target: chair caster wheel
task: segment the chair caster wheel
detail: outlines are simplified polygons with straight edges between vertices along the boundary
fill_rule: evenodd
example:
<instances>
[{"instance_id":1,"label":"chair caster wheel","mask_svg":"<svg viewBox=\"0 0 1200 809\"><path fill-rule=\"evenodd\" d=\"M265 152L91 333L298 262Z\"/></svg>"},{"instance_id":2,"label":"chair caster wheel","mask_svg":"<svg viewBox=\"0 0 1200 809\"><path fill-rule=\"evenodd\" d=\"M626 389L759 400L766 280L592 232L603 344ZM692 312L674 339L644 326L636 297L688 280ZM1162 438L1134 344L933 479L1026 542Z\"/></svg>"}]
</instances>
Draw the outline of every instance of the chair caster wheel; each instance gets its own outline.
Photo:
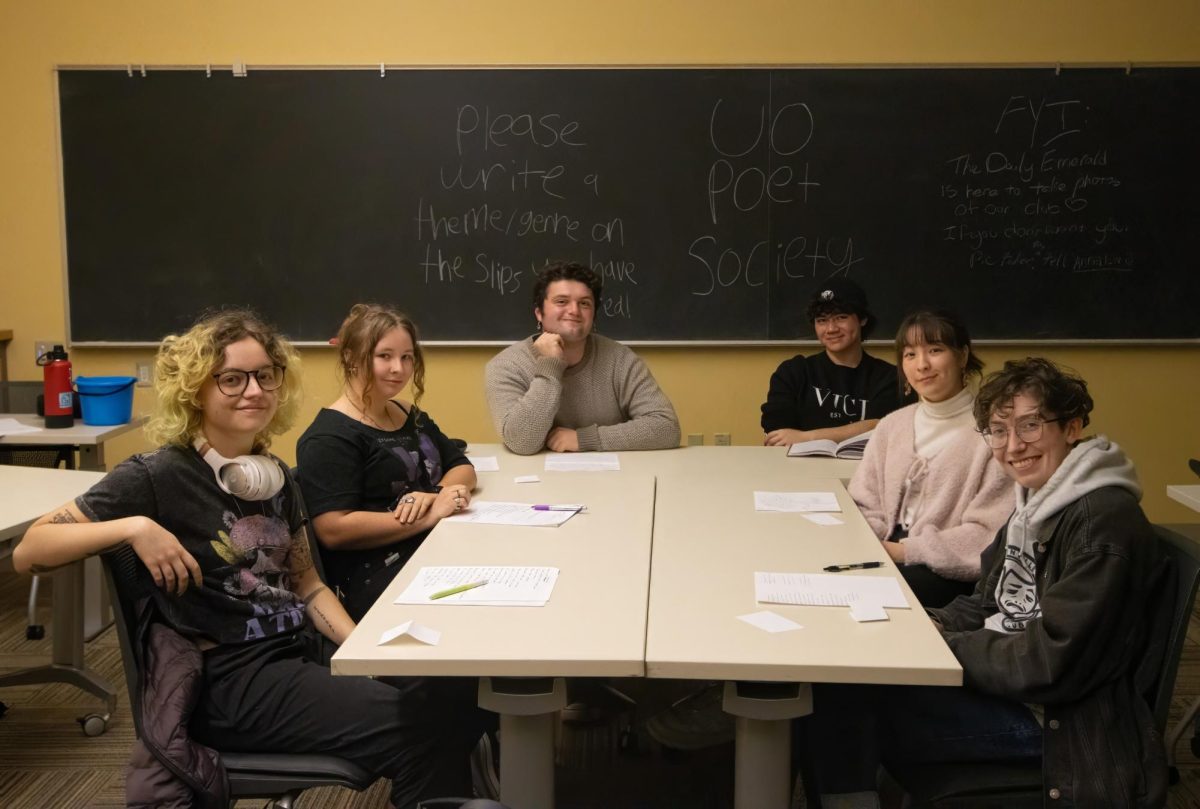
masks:
<instances>
[{"instance_id":1,"label":"chair caster wheel","mask_svg":"<svg viewBox=\"0 0 1200 809\"><path fill-rule=\"evenodd\" d=\"M45 634L45 629L43 625L28 625L25 631L25 635L28 640L39 640L44 638Z\"/></svg>"},{"instance_id":2,"label":"chair caster wheel","mask_svg":"<svg viewBox=\"0 0 1200 809\"><path fill-rule=\"evenodd\" d=\"M96 737L106 732L109 720L109 715L90 714L77 719L85 736L90 737Z\"/></svg>"}]
</instances>

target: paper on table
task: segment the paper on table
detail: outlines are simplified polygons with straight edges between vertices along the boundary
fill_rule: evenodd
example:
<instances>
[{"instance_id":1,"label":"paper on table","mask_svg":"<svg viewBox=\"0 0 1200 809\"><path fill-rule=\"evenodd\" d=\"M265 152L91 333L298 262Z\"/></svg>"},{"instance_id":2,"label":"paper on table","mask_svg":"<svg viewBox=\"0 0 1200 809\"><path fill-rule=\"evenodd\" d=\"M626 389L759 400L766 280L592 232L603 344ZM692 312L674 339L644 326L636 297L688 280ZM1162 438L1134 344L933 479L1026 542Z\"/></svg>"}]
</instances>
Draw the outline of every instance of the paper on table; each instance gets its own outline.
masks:
<instances>
[{"instance_id":1,"label":"paper on table","mask_svg":"<svg viewBox=\"0 0 1200 809\"><path fill-rule=\"evenodd\" d=\"M420 568L413 580L395 600L396 604L466 605L487 606L545 606L552 592L559 572L558 568L521 566L434 566ZM486 580L487 584L459 593L430 601L432 594L461 585Z\"/></svg>"},{"instance_id":2,"label":"paper on table","mask_svg":"<svg viewBox=\"0 0 1200 809\"><path fill-rule=\"evenodd\" d=\"M850 604L850 615L856 621L861 622L888 621L889 617L882 605L875 601L865 599L853 602Z\"/></svg>"},{"instance_id":3,"label":"paper on table","mask_svg":"<svg viewBox=\"0 0 1200 809\"><path fill-rule=\"evenodd\" d=\"M499 466L497 456L480 456L478 457L469 457L468 459L476 471L499 471Z\"/></svg>"},{"instance_id":4,"label":"paper on table","mask_svg":"<svg viewBox=\"0 0 1200 809\"><path fill-rule=\"evenodd\" d=\"M804 628L803 626L783 616L767 610L739 616L738 619L758 628L771 633L776 633Z\"/></svg>"},{"instance_id":5,"label":"paper on table","mask_svg":"<svg viewBox=\"0 0 1200 809\"><path fill-rule=\"evenodd\" d=\"M0 436L34 433L43 432L42 428L23 424L16 419L10 418L0 418Z\"/></svg>"},{"instance_id":6,"label":"paper on table","mask_svg":"<svg viewBox=\"0 0 1200 809\"><path fill-rule=\"evenodd\" d=\"M384 631L381 635L377 645L383 645L401 636L407 635L422 643L429 645L438 645L441 635L440 631L416 623L410 620Z\"/></svg>"},{"instance_id":7,"label":"paper on table","mask_svg":"<svg viewBox=\"0 0 1200 809\"><path fill-rule=\"evenodd\" d=\"M459 513L443 518L441 522L461 522L481 524L534 526L543 527L560 525L575 515L575 511L541 511L533 509L533 504L522 503L474 500L467 509Z\"/></svg>"},{"instance_id":8,"label":"paper on table","mask_svg":"<svg viewBox=\"0 0 1200 809\"><path fill-rule=\"evenodd\" d=\"M889 576L869 576L787 573L754 572L756 602L765 603L776 603L802 605L832 605L851 606L858 601L870 601L885 607L909 608L908 602L899 587L897 580Z\"/></svg>"},{"instance_id":9,"label":"paper on table","mask_svg":"<svg viewBox=\"0 0 1200 809\"><path fill-rule=\"evenodd\" d=\"M514 477L514 482L519 484L528 483L536 483L540 482L540 478L536 475L524 475Z\"/></svg>"},{"instance_id":10,"label":"paper on table","mask_svg":"<svg viewBox=\"0 0 1200 809\"><path fill-rule=\"evenodd\" d=\"M617 453L587 452L579 453L549 453L545 456L545 471L620 471L619 459Z\"/></svg>"},{"instance_id":11,"label":"paper on table","mask_svg":"<svg viewBox=\"0 0 1200 809\"><path fill-rule=\"evenodd\" d=\"M841 508L834 492L776 492L754 491L755 511L796 512L840 512Z\"/></svg>"},{"instance_id":12,"label":"paper on table","mask_svg":"<svg viewBox=\"0 0 1200 809\"><path fill-rule=\"evenodd\" d=\"M802 516L809 521L819 525L839 525L844 524L844 521L828 513L805 513Z\"/></svg>"}]
</instances>

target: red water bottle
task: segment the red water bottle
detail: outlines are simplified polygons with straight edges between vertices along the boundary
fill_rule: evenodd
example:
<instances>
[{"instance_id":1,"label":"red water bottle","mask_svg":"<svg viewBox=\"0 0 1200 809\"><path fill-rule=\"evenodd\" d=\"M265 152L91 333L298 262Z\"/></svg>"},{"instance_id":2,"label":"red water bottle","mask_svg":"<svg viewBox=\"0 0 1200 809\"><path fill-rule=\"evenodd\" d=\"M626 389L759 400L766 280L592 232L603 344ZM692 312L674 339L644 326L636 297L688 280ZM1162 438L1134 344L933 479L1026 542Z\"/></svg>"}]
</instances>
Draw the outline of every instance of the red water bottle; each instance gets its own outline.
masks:
<instances>
[{"instance_id":1,"label":"red water bottle","mask_svg":"<svg viewBox=\"0 0 1200 809\"><path fill-rule=\"evenodd\" d=\"M72 384L72 370L68 355L62 345L55 345L52 350L39 358L38 364L43 366L44 384L44 411L46 428L63 428L72 427L74 423L74 396Z\"/></svg>"}]
</instances>

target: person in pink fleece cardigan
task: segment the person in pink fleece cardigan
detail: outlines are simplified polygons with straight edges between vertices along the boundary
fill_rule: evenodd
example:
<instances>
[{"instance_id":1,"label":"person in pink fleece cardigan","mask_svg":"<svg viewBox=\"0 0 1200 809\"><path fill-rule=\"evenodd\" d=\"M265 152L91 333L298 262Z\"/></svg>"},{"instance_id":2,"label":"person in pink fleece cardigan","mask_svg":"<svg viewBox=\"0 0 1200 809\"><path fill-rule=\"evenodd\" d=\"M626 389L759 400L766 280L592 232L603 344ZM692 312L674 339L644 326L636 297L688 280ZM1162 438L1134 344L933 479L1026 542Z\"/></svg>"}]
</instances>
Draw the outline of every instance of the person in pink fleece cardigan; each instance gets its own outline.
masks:
<instances>
[{"instance_id":1,"label":"person in pink fleece cardigan","mask_svg":"<svg viewBox=\"0 0 1200 809\"><path fill-rule=\"evenodd\" d=\"M904 391L915 390L920 402L889 414L876 427L863 458L850 483L849 492L923 606L940 608L958 595L970 593L980 574L980 555L1014 509L1013 488L975 428L973 416L974 393L967 382L981 374L982 362L973 354L967 328L952 314L940 311L920 311L905 317L896 335L897 364L905 381Z\"/></svg>"}]
</instances>

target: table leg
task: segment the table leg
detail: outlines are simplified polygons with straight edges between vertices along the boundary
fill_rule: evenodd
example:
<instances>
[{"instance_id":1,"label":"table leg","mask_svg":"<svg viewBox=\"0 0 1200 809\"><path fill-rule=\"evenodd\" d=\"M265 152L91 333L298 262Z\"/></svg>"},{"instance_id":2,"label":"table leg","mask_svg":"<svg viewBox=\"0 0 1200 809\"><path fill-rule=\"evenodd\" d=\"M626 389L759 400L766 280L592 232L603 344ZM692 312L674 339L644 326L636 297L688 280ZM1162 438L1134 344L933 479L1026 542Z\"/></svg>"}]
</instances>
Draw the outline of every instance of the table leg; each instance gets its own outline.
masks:
<instances>
[{"instance_id":1,"label":"table leg","mask_svg":"<svg viewBox=\"0 0 1200 809\"><path fill-rule=\"evenodd\" d=\"M83 564L74 562L57 572L54 584L54 606L52 622L52 660L50 665L31 668L0 676L0 687L51 682L69 684L105 700L107 714L115 711L116 697L114 689L104 680L85 669L82 632L83 614L82 588L83 582Z\"/></svg>"},{"instance_id":2,"label":"table leg","mask_svg":"<svg viewBox=\"0 0 1200 809\"><path fill-rule=\"evenodd\" d=\"M500 714L500 761L501 801L507 805L524 809L554 809L554 729L555 713L566 706L566 687L564 678L484 678L479 679L479 706Z\"/></svg>"},{"instance_id":3,"label":"table leg","mask_svg":"<svg viewBox=\"0 0 1200 809\"><path fill-rule=\"evenodd\" d=\"M786 809L790 804L792 783L791 772L791 719L812 713L811 685L791 683L725 682L722 709L735 717L735 794L734 805L736 809Z\"/></svg>"},{"instance_id":4,"label":"table leg","mask_svg":"<svg viewBox=\"0 0 1200 809\"><path fill-rule=\"evenodd\" d=\"M114 621L107 589L104 585L101 563L97 557L86 560L82 586L85 602L81 629L84 639L90 641ZM82 470L105 471L104 447L103 443L92 445L78 445L79 458L78 468Z\"/></svg>"}]
</instances>

